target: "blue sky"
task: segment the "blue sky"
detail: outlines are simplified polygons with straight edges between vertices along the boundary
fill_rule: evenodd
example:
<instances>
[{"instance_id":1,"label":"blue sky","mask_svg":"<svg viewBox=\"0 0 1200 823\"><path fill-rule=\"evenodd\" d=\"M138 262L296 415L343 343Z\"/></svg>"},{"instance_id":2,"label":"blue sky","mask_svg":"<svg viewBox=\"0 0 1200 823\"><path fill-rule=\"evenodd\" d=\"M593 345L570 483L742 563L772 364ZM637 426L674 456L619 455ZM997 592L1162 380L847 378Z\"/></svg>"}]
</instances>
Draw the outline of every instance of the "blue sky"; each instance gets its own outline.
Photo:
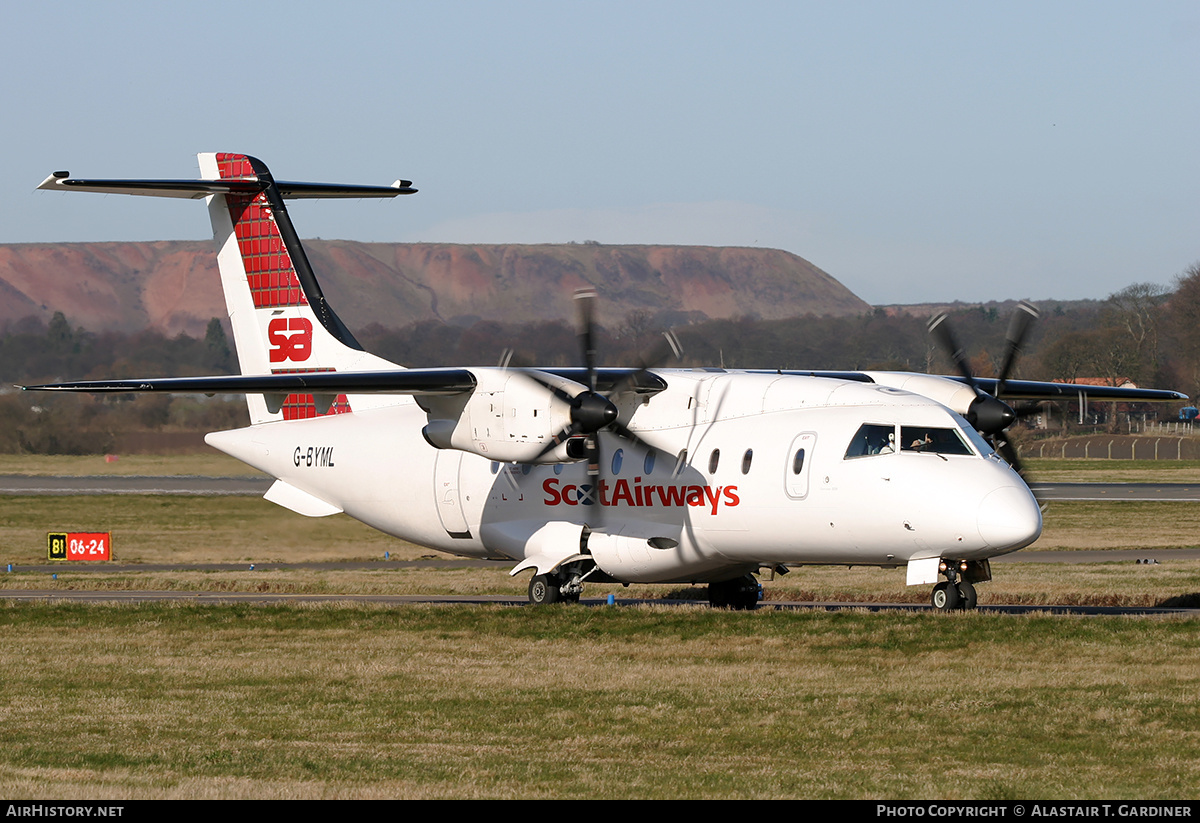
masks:
<instances>
[{"instance_id":1,"label":"blue sky","mask_svg":"<svg viewBox=\"0 0 1200 823\"><path fill-rule=\"evenodd\" d=\"M1193 2L786 2L643 2L6 3L0 9L4 164L0 164L0 243L208 238L207 216L199 203L41 192L34 187L53 169L91 177L195 177L198 151L235 151L257 155L282 179L368 183L410 178L422 192L399 201L298 203L291 210L301 236L384 241L673 243L780 247L811 260L871 303L1102 297L1134 282L1167 282L1200 257L1197 138L1200 134L1200 6Z\"/></svg>"}]
</instances>

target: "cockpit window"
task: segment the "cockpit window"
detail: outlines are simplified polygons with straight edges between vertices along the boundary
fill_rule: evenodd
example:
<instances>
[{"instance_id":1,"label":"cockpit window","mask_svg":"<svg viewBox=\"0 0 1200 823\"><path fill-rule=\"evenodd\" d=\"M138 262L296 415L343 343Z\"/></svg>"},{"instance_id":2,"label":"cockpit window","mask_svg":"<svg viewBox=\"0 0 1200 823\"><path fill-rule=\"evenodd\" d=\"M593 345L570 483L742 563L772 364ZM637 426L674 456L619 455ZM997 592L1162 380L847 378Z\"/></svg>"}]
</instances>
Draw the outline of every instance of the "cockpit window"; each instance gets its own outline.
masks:
<instances>
[{"instance_id":1,"label":"cockpit window","mask_svg":"<svg viewBox=\"0 0 1200 823\"><path fill-rule=\"evenodd\" d=\"M902 426L901 431L901 451L957 455L973 455L972 451L957 429L920 426Z\"/></svg>"},{"instance_id":2,"label":"cockpit window","mask_svg":"<svg viewBox=\"0 0 1200 823\"><path fill-rule=\"evenodd\" d=\"M964 434L970 443L973 444L977 452L984 457L994 454L994 450L990 443L981 436L978 431L963 419L955 415L956 420L960 423L960 434Z\"/></svg>"},{"instance_id":3,"label":"cockpit window","mask_svg":"<svg viewBox=\"0 0 1200 823\"><path fill-rule=\"evenodd\" d=\"M896 451L895 444L895 426L880 424L863 424L855 434L850 443L845 455L845 459L892 453Z\"/></svg>"}]
</instances>

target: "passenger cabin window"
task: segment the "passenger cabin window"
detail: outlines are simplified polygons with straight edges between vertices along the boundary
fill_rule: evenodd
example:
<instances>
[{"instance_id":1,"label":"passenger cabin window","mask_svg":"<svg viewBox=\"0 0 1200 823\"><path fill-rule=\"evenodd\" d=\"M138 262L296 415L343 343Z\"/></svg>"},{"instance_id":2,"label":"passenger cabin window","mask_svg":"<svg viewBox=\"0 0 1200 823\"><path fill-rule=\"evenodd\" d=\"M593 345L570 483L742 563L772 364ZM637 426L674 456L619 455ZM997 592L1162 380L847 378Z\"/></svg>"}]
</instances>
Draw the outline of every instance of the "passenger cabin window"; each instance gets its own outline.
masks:
<instances>
[{"instance_id":1,"label":"passenger cabin window","mask_svg":"<svg viewBox=\"0 0 1200 823\"><path fill-rule=\"evenodd\" d=\"M937 454L972 455L971 450L956 429L916 426L902 426L901 431L901 440L902 452L921 452Z\"/></svg>"},{"instance_id":2,"label":"passenger cabin window","mask_svg":"<svg viewBox=\"0 0 1200 823\"><path fill-rule=\"evenodd\" d=\"M611 465L612 473L615 475L619 475L623 461L623 449L617 449L613 455Z\"/></svg>"},{"instance_id":3,"label":"passenger cabin window","mask_svg":"<svg viewBox=\"0 0 1200 823\"><path fill-rule=\"evenodd\" d=\"M709 474L714 474L717 470L719 464L720 454L719 449L713 449L710 455L709 466Z\"/></svg>"},{"instance_id":4,"label":"passenger cabin window","mask_svg":"<svg viewBox=\"0 0 1200 823\"><path fill-rule=\"evenodd\" d=\"M656 451L652 449L647 452L644 461L644 475L651 475L653 472L656 460Z\"/></svg>"},{"instance_id":5,"label":"passenger cabin window","mask_svg":"<svg viewBox=\"0 0 1200 823\"><path fill-rule=\"evenodd\" d=\"M874 424L863 424L853 437L845 454L846 459L892 453L896 451L895 444L895 429L892 425Z\"/></svg>"},{"instance_id":6,"label":"passenger cabin window","mask_svg":"<svg viewBox=\"0 0 1200 823\"><path fill-rule=\"evenodd\" d=\"M753 449L747 449L744 453L741 470L744 475L749 473L753 456Z\"/></svg>"},{"instance_id":7,"label":"passenger cabin window","mask_svg":"<svg viewBox=\"0 0 1200 823\"><path fill-rule=\"evenodd\" d=\"M801 447L795 454L793 459L792 470L793 475L799 475L803 469L805 454L805 450Z\"/></svg>"}]
</instances>

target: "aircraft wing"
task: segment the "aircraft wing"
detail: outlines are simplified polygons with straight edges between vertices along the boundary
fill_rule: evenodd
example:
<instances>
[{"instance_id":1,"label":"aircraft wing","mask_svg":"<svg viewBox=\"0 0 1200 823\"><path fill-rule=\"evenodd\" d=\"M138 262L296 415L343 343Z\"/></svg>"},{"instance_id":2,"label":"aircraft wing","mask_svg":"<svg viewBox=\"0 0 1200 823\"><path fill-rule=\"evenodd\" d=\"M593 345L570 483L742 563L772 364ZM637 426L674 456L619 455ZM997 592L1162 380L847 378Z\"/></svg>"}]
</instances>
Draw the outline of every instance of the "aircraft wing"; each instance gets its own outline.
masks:
<instances>
[{"instance_id":1,"label":"aircraft wing","mask_svg":"<svg viewBox=\"0 0 1200 823\"><path fill-rule=\"evenodd\" d=\"M1064 400L1077 398L1084 394L1089 401L1099 402L1112 401L1179 401L1189 399L1186 394L1170 390L1077 384L1046 381L1010 380L1005 381L1001 399L1010 400ZM861 382L882 382L876 377L885 374L905 374L896 372L879 372L809 371L785 370L780 374L823 377ZM996 397L999 380L995 378L973 377L976 387ZM951 381L965 385L971 385L965 377L954 375L922 375Z\"/></svg>"},{"instance_id":2,"label":"aircraft wing","mask_svg":"<svg viewBox=\"0 0 1200 823\"><path fill-rule=\"evenodd\" d=\"M1047 400L1070 399L1085 395L1089 401L1174 401L1185 400L1189 397L1183 393L1170 390L1092 385L1051 382L1018 380L1008 379L1004 385L1002 395L1004 399L1031 400ZM998 379L975 377L975 383L981 390L996 395ZM966 385L966 380L960 377L946 377Z\"/></svg>"},{"instance_id":3,"label":"aircraft wing","mask_svg":"<svg viewBox=\"0 0 1200 823\"><path fill-rule=\"evenodd\" d=\"M317 372L262 375L230 375L197 377L101 380L22 386L23 390L113 393L148 392L222 394L251 393L289 394L293 393L451 395L473 391L477 378L467 369L436 369L406 369L366 372Z\"/></svg>"},{"instance_id":4,"label":"aircraft wing","mask_svg":"<svg viewBox=\"0 0 1200 823\"><path fill-rule=\"evenodd\" d=\"M469 368L426 368L360 372L315 372L260 375L233 375L190 377L114 379L20 386L22 390L113 393L274 394L402 394L428 396L461 394L475 390L477 379ZM666 382L654 373L632 368L601 368L595 370L597 391L610 391L624 381L623 390L642 394L659 392L666 388ZM552 368L548 369L511 369L553 375L577 382L586 381L586 370L578 368Z\"/></svg>"}]
</instances>

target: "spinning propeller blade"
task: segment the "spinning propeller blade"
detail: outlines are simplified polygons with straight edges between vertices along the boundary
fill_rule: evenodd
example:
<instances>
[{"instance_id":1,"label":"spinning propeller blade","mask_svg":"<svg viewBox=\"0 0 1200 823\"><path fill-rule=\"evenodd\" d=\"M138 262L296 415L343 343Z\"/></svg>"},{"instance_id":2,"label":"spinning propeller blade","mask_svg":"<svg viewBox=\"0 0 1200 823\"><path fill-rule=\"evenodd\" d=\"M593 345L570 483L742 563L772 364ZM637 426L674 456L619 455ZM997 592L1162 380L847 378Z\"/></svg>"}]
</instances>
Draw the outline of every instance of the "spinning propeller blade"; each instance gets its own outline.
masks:
<instances>
[{"instance_id":1,"label":"spinning propeller blade","mask_svg":"<svg viewBox=\"0 0 1200 823\"><path fill-rule=\"evenodd\" d=\"M1024 476L1024 471L1015 448L1003 432L1018 419L1036 413L1038 404L1026 405L1015 410L1000 398L1031 328L1039 313L1035 306L1026 301L1021 301L1013 315L1006 336L1006 347L996 386L996 396L989 394L979 388L965 354L951 328L946 313L937 314L929 323L929 332L946 351L969 387L974 391L976 398L971 403L965 416L968 422L982 434L1013 469Z\"/></svg>"},{"instance_id":2,"label":"spinning propeller blade","mask_svg":"<svg viewBox=\"0 0 1200 823\"><path fill-rule=\"evenodd\" d=\"M600 431L609 431L621 439L649 448L647 444L619 420L619 410L610 398L630 390L639 383L639 379L653 368L681 355L679 341L672 332L667 332L658 344L640 360L637 370L621 378L605 394L597 390L597 355L595 327L595 301L597 296L594 289L580 289L576 294L579 322L578 338L585 370L586 383L579 392L573 395L536 372L526 372L528 377L541 385L570 407L570 424L556 434L538 455L538 459L572 438L582 436L588 476L595 505L599 506L599 482L602 457L599 436Z\"/></svg>"}]
</instances>

